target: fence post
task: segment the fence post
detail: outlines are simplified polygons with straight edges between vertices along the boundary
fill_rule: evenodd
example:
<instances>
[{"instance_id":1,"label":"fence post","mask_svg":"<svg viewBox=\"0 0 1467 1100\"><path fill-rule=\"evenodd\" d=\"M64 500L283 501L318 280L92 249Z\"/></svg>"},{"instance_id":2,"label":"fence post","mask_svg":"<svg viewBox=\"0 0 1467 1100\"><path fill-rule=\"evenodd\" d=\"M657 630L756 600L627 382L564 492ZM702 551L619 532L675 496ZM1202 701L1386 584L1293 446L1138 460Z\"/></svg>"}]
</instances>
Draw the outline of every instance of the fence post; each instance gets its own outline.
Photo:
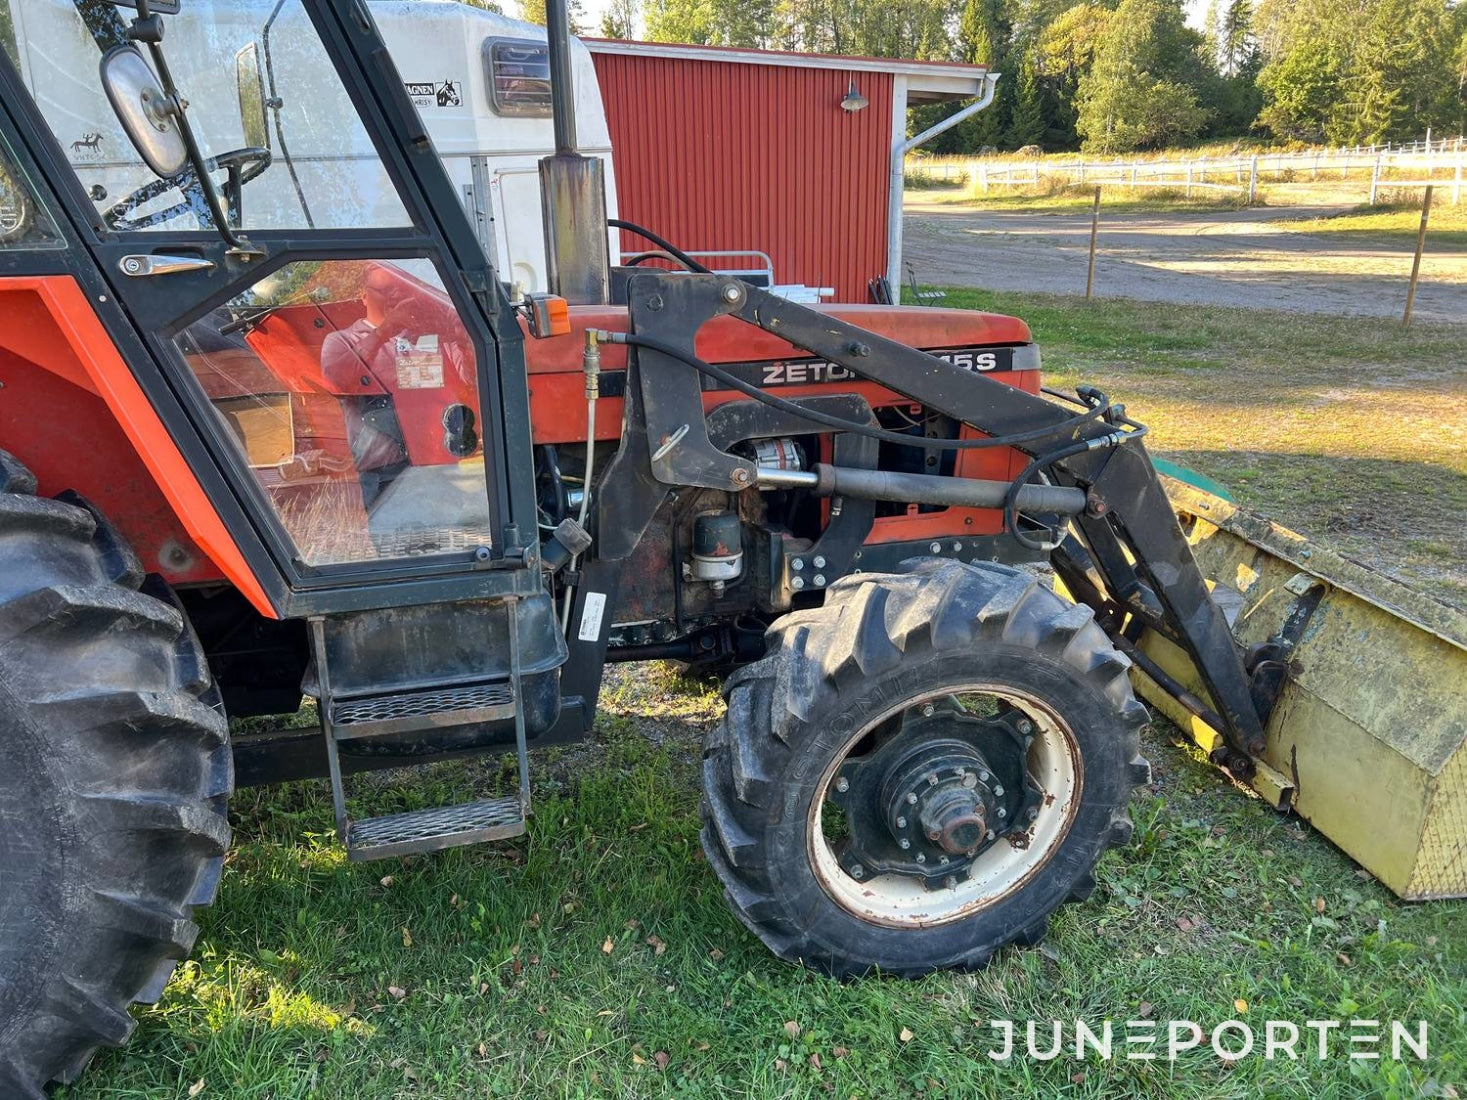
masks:
<instances>
[{"instance_id":1,"label":"fence post","mask_svg":"<svg viewBox=\"0 0 1467 1100\"><path fill-rule=\"evenodd\" d=\"M1130 186L1132 191L1135 191L1137 179L1137 167L1135 162L1133 161L1130 168Z\"/></svg>"},{"instance_id":2,"label":"fence post","mask_svg":"<svg viewBox=\"0 0 1467 1100\"><path fill-rule=\"evenodd\" d=\"M1087 275L1086 292L1085 296L1088 301L1093 295L1095 265L1098 228L1101 200L1101 187L1096 185L1094 195Z\"/></svg>"},{"instance_id":3,"label":"fence post","mask_svg":"<svg viewBox=\"0 0 1467 1100\"><path fill-rule=\"evenodd\" d=\"M1424 248L1433 193L1433 186L1428 184L1425 189L1416 247L1411 273L1402 325L1409 325L1411 320L1421 261Z\"/></svg>"},{"instance_id":4,"label":"fence post","mask_svg":"<svg viewBox=\"0 0 1467 1100\"><path fill-rule=\"evenodd\" d=\"M1369 193L1368 203L1373 206L1376 202L1381 170L1381 158L1377 156L1373 167Z\"/></svg>"},{"instance_id":5,"label":"fence post","mask_svg":"<svg viewBox=\"0 0 1467 1100\"><path fill-rule=\"evenodd\" d=\"M980 192L983 194L988 194L988 181L987 166L985 162L979 165Z\"/></svg>"},{"instance_id":6,"label":"fence post","mask_svg":"<svg viewBox=\"0 0 1467 1100\"><path fill-rule=\"evenodd\" d=\"M1191 197L1192 193L1193 169L1193 163L1189 160L1187 164L1186 177L1186 189L1185 193L1187 197Z\"/></svg>"},{"instance_id":7,"label":"fence post","mask_svg":"<svg viewBox=\"0 0 1467 1100\"><path fill-rule=\"evenodd\" d=\"M1248 203L1250 206L1256 203L1257 194L1258 172L1258 159L1256 155L1251 158L1248 191Z\"/></svg>"},{"instance_id":8,"label":"fence post","mask_svg":"<svg viewBox=\"0 0 1467 1100\"><path fill-rule=\"evenodd\" d=\"M1464 160L1463 155L1459 152L1455 168L1452 192L1452 203L1454 206L1460 204L1463 175Z\"/></svg>"}]
</instances>

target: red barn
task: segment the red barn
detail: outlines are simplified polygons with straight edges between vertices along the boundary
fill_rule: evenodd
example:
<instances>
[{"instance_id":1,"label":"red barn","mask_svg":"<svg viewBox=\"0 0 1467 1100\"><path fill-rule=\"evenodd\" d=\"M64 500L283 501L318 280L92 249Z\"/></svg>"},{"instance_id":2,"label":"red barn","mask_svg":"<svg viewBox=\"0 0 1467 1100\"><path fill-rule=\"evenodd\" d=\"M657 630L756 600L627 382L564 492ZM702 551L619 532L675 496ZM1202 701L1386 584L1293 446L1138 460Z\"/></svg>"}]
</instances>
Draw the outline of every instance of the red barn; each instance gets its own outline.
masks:
<instances>
[{"instance_id":1,"label":"red barn","mask_svg":"<svg viewBox=\"0 0 1467 1100\"><path fill-rule=\"evenodd\" d=\"M612 140L620 217L651 228L688 251L758 251L769 255L777 283L832 288L835 301L869 301L868 280L885 275L895 293L900 286L902 177L905 153L959 118L908 141L906 134L907 107L916 104L971 99L961 118L988 105L997 76L981 66L592 39L584 39L594 58ZM710 267L762 267L757 259L719 256ZM645 241L623 234L624 251L645 249Z\"/></svg>"}]
</instances>

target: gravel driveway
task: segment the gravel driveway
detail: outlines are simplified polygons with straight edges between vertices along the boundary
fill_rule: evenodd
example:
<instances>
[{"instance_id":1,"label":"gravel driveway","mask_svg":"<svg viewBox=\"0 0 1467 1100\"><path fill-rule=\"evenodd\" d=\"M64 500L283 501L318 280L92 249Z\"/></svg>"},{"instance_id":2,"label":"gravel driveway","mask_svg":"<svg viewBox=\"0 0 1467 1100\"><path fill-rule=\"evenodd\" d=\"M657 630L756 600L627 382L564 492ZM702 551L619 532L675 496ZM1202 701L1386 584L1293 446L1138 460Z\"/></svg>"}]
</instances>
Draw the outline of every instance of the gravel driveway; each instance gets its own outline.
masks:
<instances>
[{"instance_id":1,"label":"gravel driveway","mask_svg":"<svg viewBox=\"0 0 1467 1100\"><path fill-rule=\"evenodd\" d=\"M1382 237L1365 238L1352 234L1293 232L1275 222L1327 215L1331 209L1309 207L1257 209L1217 213L1107 214L1102 210L1096 270L1096 296L1320 313L1401 317L1411 264L1411 247ZM906 203L904 259L913 263L921 283L1062 294L1084 294L1090 213L1039 213L1019 211L977 211L925 202L920 197ZM1433 249L1429 235L1415 305L1415 316L1424 321L1467 323L1467 251Z\"/></svg>"}]
</instances>

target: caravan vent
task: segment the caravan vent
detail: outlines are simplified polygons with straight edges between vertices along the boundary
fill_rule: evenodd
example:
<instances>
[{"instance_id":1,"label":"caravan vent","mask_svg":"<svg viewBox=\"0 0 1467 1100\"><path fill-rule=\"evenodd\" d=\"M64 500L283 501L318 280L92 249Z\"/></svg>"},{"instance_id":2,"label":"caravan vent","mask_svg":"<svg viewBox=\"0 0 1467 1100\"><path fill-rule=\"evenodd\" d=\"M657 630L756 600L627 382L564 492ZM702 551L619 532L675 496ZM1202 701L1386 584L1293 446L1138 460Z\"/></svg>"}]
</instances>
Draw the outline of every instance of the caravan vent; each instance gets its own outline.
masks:
<instances>
[{"instance_id":1,"label":"caravan vent","mask_svg":"<svg viewBox=\"0 0 1467 1100\"><path fill-rule=\"evenodd\" d=\"M533 117L551 117L552 103L548 48L546 44L521 39L491 38L485 42L484 54L491 107L500 116Z\"/></svg>"}]
</instances>

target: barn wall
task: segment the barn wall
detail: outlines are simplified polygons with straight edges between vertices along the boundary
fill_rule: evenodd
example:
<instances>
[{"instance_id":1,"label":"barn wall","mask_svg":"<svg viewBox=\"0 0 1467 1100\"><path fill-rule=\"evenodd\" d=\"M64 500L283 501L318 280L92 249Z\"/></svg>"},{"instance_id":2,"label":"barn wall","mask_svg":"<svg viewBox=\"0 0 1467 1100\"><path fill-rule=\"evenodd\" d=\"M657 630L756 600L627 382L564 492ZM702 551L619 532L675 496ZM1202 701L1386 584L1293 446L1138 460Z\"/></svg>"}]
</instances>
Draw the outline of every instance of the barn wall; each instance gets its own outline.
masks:
<instances>
[{"instance_id":1,"label":"barn wall","mask_svg":"<svg viewBox=\"0 0 1467 1100\"><path fill-rule=\"evenodd\" d=\"M851 75L849 71L592 52L611 129L620 217L649 227L685 249L761 249L772 256L778 281L836 288L835 301L868 302L867 280L885 273L893 76L869 71L856 74L857 87L871 105L853 115L839 108ZM625 235L623 249L646 248L645 242Z\"/></svg>"}]
</instances>

